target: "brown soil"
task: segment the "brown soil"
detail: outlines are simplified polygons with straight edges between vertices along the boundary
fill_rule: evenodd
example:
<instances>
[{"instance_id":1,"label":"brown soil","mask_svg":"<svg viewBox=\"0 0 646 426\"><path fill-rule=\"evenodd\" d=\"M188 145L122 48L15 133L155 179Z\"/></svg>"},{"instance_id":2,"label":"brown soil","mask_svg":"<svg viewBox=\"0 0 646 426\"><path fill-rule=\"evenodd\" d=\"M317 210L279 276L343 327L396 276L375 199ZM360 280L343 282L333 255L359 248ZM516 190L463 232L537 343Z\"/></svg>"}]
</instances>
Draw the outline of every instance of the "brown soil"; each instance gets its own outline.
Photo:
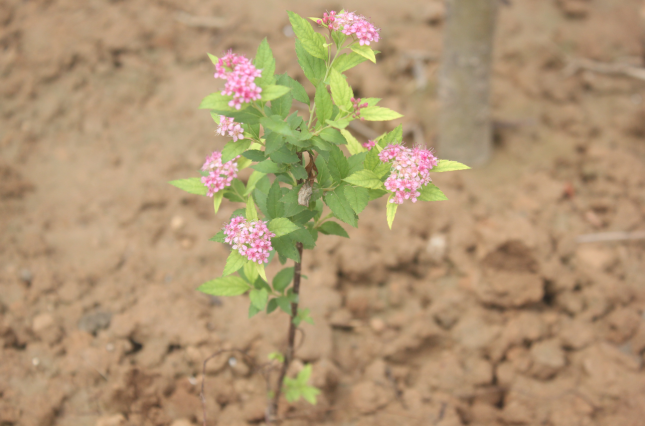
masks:
<instances>
[{"instance_id":1,"label":"brown soil","mask_svg":"<svg viewBox=\"0 0 646 426\"><path fill-rule=\"evenodd\" d=\"M351 240L323 237L316 251L306 253L302 303L312 309L315 325L305 325L298 360L315 364L313 383L325 390L316 409L302 402L289 406L287 425L644 425L644 241L577 244L577 235L605 231L632 231L644 229L644 81L584 71L568 76L562 71L571 57L643 65L643 2L597 0L501 1L493 87L497 149L488 167L435 176L450 201L400 207L392 233L387 229L383 199L369 206ZM180 192L165 182L194 175L206 154L224 145L207 113L196 109L203 96L219 88L205 52L217 54L229 48L251 55L266 35L278 59L277 70L300 76L287 26L286 7L311 17L339 4L320 2L237 2L155 1L3 0L0 11L0 426L94 425L187 425L200 423L199 383L202 359L222 347L246 350L249 358L221 356L208 363L206 382L209 424L240 425L262 422L266 403L264 381L254 370L272 351L284 349L287 324L284 314L259 315L248 321L246 298L209 298L194 289L223 270L227 247L207 241L236 207L228 203L215 218L209 200ZM437 1L378 1L343 4L370 16L382 29L379 65L361 64L349 76L359 95L383 97L383 103L405 114L404 123L420 125L430 145L436 136L436 60L424 62L428 85L419 90L407 52L441 53L443 6ZM226 18L226 29L194 28L174 19L179 11Z\"/></svg>"}]
</instances>

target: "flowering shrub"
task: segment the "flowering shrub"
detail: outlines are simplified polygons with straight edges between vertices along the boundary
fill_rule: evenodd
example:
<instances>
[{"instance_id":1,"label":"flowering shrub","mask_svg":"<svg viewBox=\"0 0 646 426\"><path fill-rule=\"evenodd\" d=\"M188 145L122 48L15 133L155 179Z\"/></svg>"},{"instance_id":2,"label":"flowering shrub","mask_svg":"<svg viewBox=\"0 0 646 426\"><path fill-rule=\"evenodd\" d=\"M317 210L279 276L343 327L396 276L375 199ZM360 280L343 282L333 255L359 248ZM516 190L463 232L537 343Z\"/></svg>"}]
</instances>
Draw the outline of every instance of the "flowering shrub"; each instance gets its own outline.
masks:
<instances>
[{"instance_id":1,"label":"flowering shrub","mask_svg":"<svg viewBox=\"0 0 646 426\"><path fill-rule=\"evenodd\" d=\"M469 168L459 163L437 159L431 150L423 146L410 148L403 145L401 126L361 145L347 129L352 120L385 121L400 118L400 113L378 105L379 98L356 98L343 73L364 61L376 62L377 52L369 46L379 41L379 30L363 16L350 12L332 12L320 18L311 18L326 34L318 33L308 21L292 12L287 12L296 36L296 57L307 79L313 85L314 98L310 99L302 84L285 74L275 75L275 60L266 39L261 42L253 61L230 51L221 58L209 55L216 69L215 78L227 80L223 90L205 97L199 108L211 110L212 119L218 124L217 134L233 138L221 151L212 153L201 168L202 177L176 180L170 183L190 193L212 197L216 214L224 198L245 206L235 211L212 241L230 244L231 248L222 276L202 284L197 290L216 296L237 296L249 292L249 317L264 311L269 314L279 308L291 316L286 352L270 355L281 365L268 410L268 420L274 420L281 392L290 402L302 397L314 404L319 391L307 384L312 366L306 366L295 379L286 377L287 368L294 356L294 338L296 329L302 321L311 322L308 309L298 308L303 249L313 249L320 234L349 237L337 220L357 228L359 215L371 200L387 196L387 223L391 228L398 206L406 202L447 200L445 196L431 181L431 172L442 172ZM295 262L293 267L283 268L271 281L266 277L265 266L276 255L283 265L289 258ZM307 106L308 113L303 116L291 111L294 101ZM246 183L237 178L238 171L248 167L254 170Z\"/></svg>"}]
</instances>

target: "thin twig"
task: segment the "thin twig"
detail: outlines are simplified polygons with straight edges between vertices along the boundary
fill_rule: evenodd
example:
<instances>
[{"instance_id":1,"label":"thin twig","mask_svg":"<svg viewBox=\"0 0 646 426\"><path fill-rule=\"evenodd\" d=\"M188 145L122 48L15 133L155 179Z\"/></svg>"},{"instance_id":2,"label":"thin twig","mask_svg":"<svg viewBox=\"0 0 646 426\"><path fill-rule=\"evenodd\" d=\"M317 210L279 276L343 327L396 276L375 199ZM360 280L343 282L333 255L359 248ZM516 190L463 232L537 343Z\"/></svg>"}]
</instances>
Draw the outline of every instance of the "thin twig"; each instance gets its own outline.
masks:
<instances>
[{"instance_id":1,"label":"thin twig","mask_svg":"<svg viewBox=\"0 0 646 426\"><path fill-rule=\"evenodd\" d=\"M563 73L567 76L573 75L580 70L587 70L598 73L613 75L622 75L642 80L645 80L645 72L644 68L624 63L606 63L583 58L569 58L566 66L563 70Z\"/></svg>"},{"instance_id":2,"label":"thin twig","mask_svg":"<svg viewBox=\"0 0 646 426\"><path fill-rule=\"evenodd\" d=\"M581 235L577 237L577 242L580 243L602 242L615 241L639 240L645 238L645 234L644 231L635 231L633 232L620 231L616 232L608 232L588 234Z\"/></svg>"},{"instance_id":3,"label":"thin twig","mask_svg":"<svg viewBox=\"0 0 646 426\"><path fill-rule=\"evenodd\" d=\"M204 17L196 16L189 14L185 12L179 12L175 15L175 19L179 22L184 24L190 27L199 28L224 28L228 26L228 22L226 19L218 17Z\"/></svg>"}]
</instances>

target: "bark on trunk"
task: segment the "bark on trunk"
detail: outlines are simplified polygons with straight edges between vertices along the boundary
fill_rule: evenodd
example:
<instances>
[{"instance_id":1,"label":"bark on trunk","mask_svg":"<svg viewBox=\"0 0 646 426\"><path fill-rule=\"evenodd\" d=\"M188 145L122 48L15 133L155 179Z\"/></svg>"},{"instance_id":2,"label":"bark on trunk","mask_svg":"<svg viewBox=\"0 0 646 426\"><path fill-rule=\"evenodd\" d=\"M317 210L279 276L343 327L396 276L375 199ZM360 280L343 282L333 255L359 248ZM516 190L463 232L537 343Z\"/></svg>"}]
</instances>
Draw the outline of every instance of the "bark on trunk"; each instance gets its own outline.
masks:
<instances>
[{"instance_id":1,"label":"bark on trunk","mask_svg":"<svg viewBox=\"0 0 646 426\"><path fill-rule=\"evenodd\" d=\"M446 0L447 10L447 18L445 28L442 61L439 79L439 96L441 103L439 122L439 153L442 158L459 161L471 166L481 165L490 158L492 146L492 131L489 102L490 86L490 76L494 31L498 0Z\"/></svg>"}]
</instances>

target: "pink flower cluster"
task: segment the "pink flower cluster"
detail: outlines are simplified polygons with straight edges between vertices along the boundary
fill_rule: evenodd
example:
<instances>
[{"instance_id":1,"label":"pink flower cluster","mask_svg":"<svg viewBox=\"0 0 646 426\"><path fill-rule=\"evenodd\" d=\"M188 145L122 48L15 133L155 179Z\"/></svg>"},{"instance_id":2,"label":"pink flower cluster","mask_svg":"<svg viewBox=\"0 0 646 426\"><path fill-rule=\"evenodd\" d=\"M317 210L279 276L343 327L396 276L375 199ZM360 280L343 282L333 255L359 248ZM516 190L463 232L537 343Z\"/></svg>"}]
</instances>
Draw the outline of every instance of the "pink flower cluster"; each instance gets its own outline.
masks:
<instances>
[{"instance_id":1,"label":"pink flower cluster","mask_svg":"<svg viewBox=\"0 0 646 426\"><path fill-rule=\"evenodd\" d=\"M220 123L216 133L224 136L228 136L232 137L234 142L238 140L244 139L243 134L243 130L240 124L233 120L235 119L220 115Z\"/></svg>"},{"instance_id":2,"label":"pink flower cluster","mask_svg":"<svg viewBox=\"0 0 646 426\"><path fill-rule=\"evenodd\" d=\"M231 185L232 180L237 177L238 170L236 160L239 156L234 159L223 164L221 160L222 156L221 152L215 151L207 158L202 168L203 171L209 171L209 175L201 178L202 183L208 188L207 196L212 197L217 192Z\"/></svg>"},{"instance_id":3,"label":"pink flower cluster","mask_svg":"<svg viewBox=\"0 0 646 426\"><path fill-rule=\"evenodd\" d=\"M338 15L335 20L334 24L339 25L343 27L342 32L346 35L355 34L359 40L361 45L370 45L370 42L378 42L380 38L379 32L379 28L375 27L368 19L361 15L356 14L352 12L345 12Z\"/></svg>"},{"instance_id":4,"label":"pink flower cluster","mask_svg":"<svg viewBox=\"0 0 646 426\"><path fill-rule=\"evenodd\" d=\"M267 229L267 222L261 220L249 222L242 216L237 216L224 226L225 242L232 244L232 248L237 250L241 255L246 257L250 260L260 264L268 262L269 253L272 249L271 238L276 235Z\"/></svg>"},{"instance_id":5,"label":"pink flower cluster","mask_svg":"<svg viewBox=\"0 0 646 426\"><path fill-rule=\"evenodd\" d=\"M334 30L338 29L338 25L335 29L334 26L336 12L335 11L331 11L328 15L328 13L324 13L322 21L321 19L317 20L317 24L320 25L324 25L328 26L332 29Z\"/></svg>"},{"instance_id":6,"label":"pink flower cluster","mask_svg":"<svg viewBox=\"0 0 646 426\"><path fill-rule=\"evenodd\" d=\"M354 111L352 115L355 118L359 118L364 121L364 118L360 117L360 110L363 108L368 107L368 103L366 102L362 104L361 103L361 98L351 98L352 108L353 106Z\"/></svg>"},{"instance_id":7,"label":"pink flower cluster","mask_svg":"<svg viewBox=\"0 0 646 426\"><path fill-rule=\"evenodd\" d=\"M362 144L363 147L369 150L371 150L376 144L376 142L372 140L368 140L367 142Z\"/></svg>"},{"instance_id":8,"label":"pink flower cluster","mask_svg":"<svg viewBox=\"0 0 646 426\"><path fill-rule=\"evenodd\" d=\"M394 196L389 202L403 205L404 200L409 199L414 203L420 195L419 189L428 184L431 180L429 171L439 162L430 149L424 147L418 146L411 149L399 144L390 144L378 154L380 159L383 163L392 162L391 174L385 182L386 189L393 192Z\"/></svg>"},{"instance_id":9,"label":"pink flower cluster","mask_svg":"<svg viewBox=\"0 0 646 426\"><path fill-rule=\"evenodd\" d=\"M225 56L219 59L216 68L215 78L227 79L222 95L233 95L233 99L229 102L229 106L234 107L239 110L242 103L247 103L261 98L262 89L254 83L254 79L261 76L261 70L256 69L249 59L242 55L235 55L230 49Z\"/></svg>"}]
</instances>

